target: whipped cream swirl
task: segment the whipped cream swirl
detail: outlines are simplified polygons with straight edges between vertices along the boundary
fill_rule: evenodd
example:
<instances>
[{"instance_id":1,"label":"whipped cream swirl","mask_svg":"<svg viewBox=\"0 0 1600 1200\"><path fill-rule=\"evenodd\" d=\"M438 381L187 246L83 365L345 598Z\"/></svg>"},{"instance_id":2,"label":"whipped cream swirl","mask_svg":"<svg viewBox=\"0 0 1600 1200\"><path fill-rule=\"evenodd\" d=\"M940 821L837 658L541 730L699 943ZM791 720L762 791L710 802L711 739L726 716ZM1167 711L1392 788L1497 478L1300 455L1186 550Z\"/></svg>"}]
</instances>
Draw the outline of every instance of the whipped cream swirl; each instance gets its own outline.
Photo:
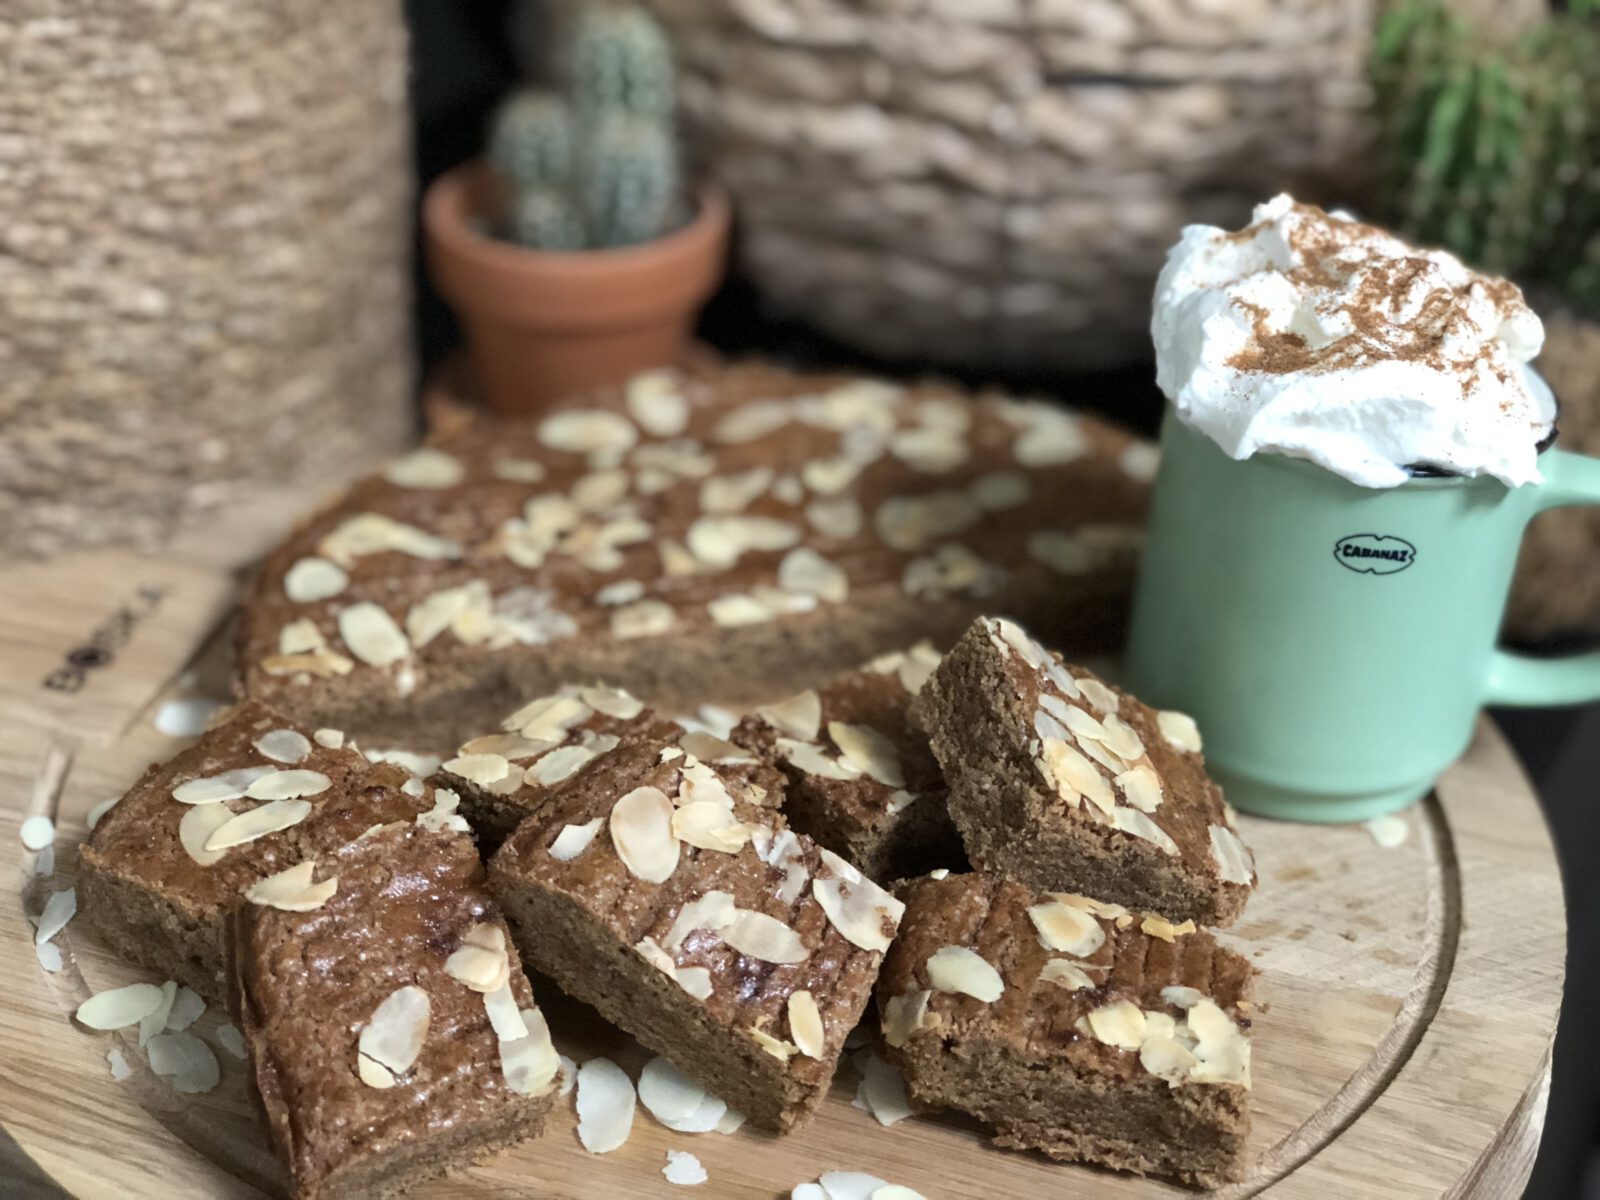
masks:
<instances>
[{"instance_id":1,"label":"whipped cream swirl","mask_svg":"<svg viewBox=\"0 0 1600 1200\"><path fill-rule=\"evenodd\" d=\"M1425 466L1464 476L1492 475L1513 486L1541 480L1537 452L1554 427L1555 401L1546 384L1526 366L1543 345L1543 326L1513 284L1475 273L1446 251L1421 251L1373 227L1279 196L1255 209L1251 226L1236 234L1202 224L1185 228L1157 283L1152 323L1160 386L1183 420L1239 460L1262 451L1306 458L1364 487L1393 487L1411 478L1407 467Z\"/></svg>"}]
</instances>

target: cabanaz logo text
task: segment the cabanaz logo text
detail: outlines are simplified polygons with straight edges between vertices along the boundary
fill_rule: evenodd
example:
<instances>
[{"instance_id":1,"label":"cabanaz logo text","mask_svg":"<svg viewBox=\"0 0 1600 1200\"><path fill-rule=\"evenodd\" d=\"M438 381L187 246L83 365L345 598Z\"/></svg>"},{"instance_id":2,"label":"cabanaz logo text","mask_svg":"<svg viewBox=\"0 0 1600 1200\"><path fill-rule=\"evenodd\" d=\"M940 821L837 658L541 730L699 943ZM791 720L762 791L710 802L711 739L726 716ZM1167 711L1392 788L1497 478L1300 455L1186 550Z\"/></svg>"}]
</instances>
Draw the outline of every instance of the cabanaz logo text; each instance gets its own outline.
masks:
<instances>
[{"instance_id":1,"label":"cabanaz logo text","mask_svg":"<svg viewBox=\"0 0 1600 1200\"><path fill-rule=\"evenodd\" d=\"M1346 536L1337 542L1334 549L1334 556L1341 565L1355 572L1379 575L1394 574L1411 566L1416 559L1416 548L1406 540L1394 536L1367 533Z\"/></svg>"}]
</instances>

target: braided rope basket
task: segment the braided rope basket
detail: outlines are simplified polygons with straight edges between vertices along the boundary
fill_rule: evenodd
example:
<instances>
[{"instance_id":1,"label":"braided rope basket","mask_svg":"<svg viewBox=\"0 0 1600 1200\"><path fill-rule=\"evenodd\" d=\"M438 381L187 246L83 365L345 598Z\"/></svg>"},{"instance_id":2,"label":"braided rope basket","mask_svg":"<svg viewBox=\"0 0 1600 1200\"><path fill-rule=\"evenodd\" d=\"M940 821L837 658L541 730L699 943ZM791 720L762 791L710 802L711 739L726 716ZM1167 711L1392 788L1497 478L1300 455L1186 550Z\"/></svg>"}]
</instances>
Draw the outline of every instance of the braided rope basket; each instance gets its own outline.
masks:
<instances>
[{"instance_id":1,"label":"braided rope basket","mask_svg":"<svg viewBox=\"0 0 1600 1200\"><path fill-rule=\"evenodd\" d=\"M393 0L199 0L70 5L54 0L18 0L0 10L0 54L9 76L0 105L0 386L0 553L12 558L102 542L148 545L256 483L328 485L400 443L408 429L411 370L408 327L410 166L404 25Z\"/></svg>"}]
</instances>

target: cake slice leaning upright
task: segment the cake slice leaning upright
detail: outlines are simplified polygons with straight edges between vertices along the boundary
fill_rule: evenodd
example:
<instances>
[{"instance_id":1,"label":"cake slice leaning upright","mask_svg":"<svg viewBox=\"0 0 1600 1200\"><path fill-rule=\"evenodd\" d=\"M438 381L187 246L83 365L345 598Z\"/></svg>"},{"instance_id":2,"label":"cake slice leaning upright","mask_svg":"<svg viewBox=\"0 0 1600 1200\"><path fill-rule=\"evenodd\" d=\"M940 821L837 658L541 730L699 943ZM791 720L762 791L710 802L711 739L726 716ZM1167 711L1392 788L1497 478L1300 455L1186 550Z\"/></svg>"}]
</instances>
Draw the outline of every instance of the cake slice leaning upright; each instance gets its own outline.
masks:
<instances>
[{"instance_id":1,"label":"cake slice leaning upright","mask_svg":"<svg viewBox=\"0 0 1600 1200\"><path fill-rule=\"evenodd\" d=\"M553 1100L559 1060L498 910L484 888L481 862L469 836L403 821L376 827L341 849L275 877L229 913L231 1003L246 1040L251 1080L273 1149L286 1168L296 1200L388 1196L538 1134Z\"/></svg>"},{"instance_id":2,"label":"cake slice leaning upright","mask_svg":"<svg viewBox=\"0 0 1600 1200\"><path fill-rule=\"evenodd\" d=\"M766 794L756 796L747 774L753 761L745 750L702 733L624 744L594 762L518 827L489 863L490 886L505 910L524 959L760 1126L784 1132L809 1120L832 1079L845 1038L861 1015L904 906L848 863L788 829Z\"/></svg>"},{"instance_id":3,"label":"cake slice leaning upright","mask_svg":"<svg viewBox=\"0 0 1600 1200\"><path fill-rule=\"evenodd\" d=\"M976 620L923 686L915 709L949 785L948 807L973 866L1042 889L1082 893L1175 920L1225 926L1238 918L1256 881L1253 858L1236 833L1233 811L1205 770L1196 724L1184 714L1156 711L1081 667L1069 666L1008 619L986 617Z\"/></svg>"}]
</instances>

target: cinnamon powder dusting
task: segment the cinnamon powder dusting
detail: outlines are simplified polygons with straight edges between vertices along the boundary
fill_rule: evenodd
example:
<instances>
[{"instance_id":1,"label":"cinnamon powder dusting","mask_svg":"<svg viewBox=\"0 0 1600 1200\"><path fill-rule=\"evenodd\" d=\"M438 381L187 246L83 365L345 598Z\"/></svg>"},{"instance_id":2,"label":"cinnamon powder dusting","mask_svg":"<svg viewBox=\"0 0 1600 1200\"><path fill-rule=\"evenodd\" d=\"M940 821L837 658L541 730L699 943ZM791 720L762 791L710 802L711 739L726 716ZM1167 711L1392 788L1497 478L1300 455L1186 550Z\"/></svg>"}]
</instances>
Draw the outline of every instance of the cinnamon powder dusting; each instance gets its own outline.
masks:
<instances>
[{"instance_id":1,"label":"cinnamon powder dusting","mask_svg":"<svg viewBox=\"0 0 1600 1200\"><path fill-rule=\"evenodd\" d=\"M1518 286L1502 279L1475 278L1460 288L1436 283L1418 301L1416 291L1430 276L1439 279L1433 263L1419 255L1384 257L1369 253L1374 240L1390 241L1386 233L1370 225L1333 217L1315 205L1296 204L1293 210L1300 218L1286 239L1300 264L1283 274L1299 291L1329 294L1316 308L1323 321L1342 316L1352 332L1315 348L1300 333L1270 328L1267 309L1237 297L1233 302L1253 319L1253 340L1226 362L1239 371L1277 375L1327 372L1389 360L1418 363L1461 379L1464 394L1474 387L1481 367L1486 367L1503 383L1510 381L1505 366L1498 360L1493 339L1483 339L1469 311L1469 301L1486 299L1503 313L1524 303ZM1455 333L1464 334L1467 344L1482 342L1476 354L1469 358L1451 357L1444 348ZM1261 230L1259 223L1227 236L1230 241L1249 241Z\"/></svg>"}]
</instances>

